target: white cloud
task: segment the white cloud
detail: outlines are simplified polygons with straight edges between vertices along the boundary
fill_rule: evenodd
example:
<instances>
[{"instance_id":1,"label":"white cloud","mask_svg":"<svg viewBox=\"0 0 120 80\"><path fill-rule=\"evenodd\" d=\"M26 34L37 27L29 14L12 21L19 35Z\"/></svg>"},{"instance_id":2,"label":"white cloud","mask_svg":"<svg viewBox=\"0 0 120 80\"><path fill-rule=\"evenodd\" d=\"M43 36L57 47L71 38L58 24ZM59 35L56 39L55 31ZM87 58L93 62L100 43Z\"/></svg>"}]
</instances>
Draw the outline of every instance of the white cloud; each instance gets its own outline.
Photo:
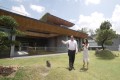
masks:
<instances>
[{"instance_id":1,"label":"white cloud","mask_svg":"<svg viewBox=\"0 0 120 80\"><path fill-rule=\"evenodd\" d=\"M76 21L75 19L70 19L69 21L73 23L77 22Z\"/></svg>"},{"instance_id":2,"label":"white cloud","mask_svg":"<svg viewBox=\"0 0 120 80\"><path fill-rule=\"evenodd\" d=\"M115 22L120 21L120 5L116 5L114 11L113 10L112 21Z\"/></svg>"},{"instance_id":3,"label":"white cloud","mask_svg":"<svg viewBox=\"0 0 120 80\"><path fill-rule=\"evenodd\" d=\"M85 4L87 5L92 4L98 4L102 1L100 0L85 0Z\"/></svg>"},{"instance_id":4,"label":"white cloud","mask_svg":"<svg viewBox=\"0 0 120 80\"><path fill-rule=\"evenodd\" d=\"M70 27L70 29L75 30L80 30L80 26L79 25L75 25L72 27Z\"/></svg>"},{"instance_id":5,"label":"white cloud","mask_svg":"<svg viewBox=\"0 0 120 80\"><path fill-rule=\"evenodd\" d=\"M116 5L112 15L111 20L113 28L114 29L120 34L120 5Z\"/></svg>"},{"instance_id":6,"label":"white cloud","mask_svg":"<svg viewBox=\"0 0 120 80\"><path fill-rule=\"evenodd\" d=\"M18 6L20 7L14 6L12 6L12 10L11 11L22 15L29 16L31 15L26 11L24 6L22 5Z\"/></svg>"},{"instance_id":7,"label":"white cloud","mask_svg":"<svg viewBox=\"0 0 120 80\"><path fill-rule=\"evenodd\" d=\"M79 16L79 20L73 23L75 23L77 24L70 29L72 29L77 30L85 27L89 30L90 29L95 30L100 27L101 23L106 20L110 21L110 22L112 25L112 29L114 29L119 35L120 33L120 5L116 5L114 11L113 9L113 13L111 17L109 18L105 18L103 13L96 12L90 13L92 14L88 16L82 15Z\"/></svg>"},{"instance_id":8,"label":"white cloud","mask_svg":"<svg viewBox=\"0 0 120 80\"><path fill-rule=\"evenodd\" d=\"M39 12L37 13L41 13L45 11L45 7L40 6L36 5L30 5L30 8L33 10Z\"/></svg>"},{"instance_id":9,"label":"white cloud","mask_svg":"<svg viewBox=\"0 0 120 80\"><path fill-rule=\"evenodd\" d=\"M79 29L86 27L87 29L91 29L96 30L97 27L98 29L102 21L103 22L105 20L104 15L101 13L95 12L93 13L89 16L80 15L79 18L78 22L75 23L77 24L73 27L78 30ZM79 28L78 26L79 24Z\"/></svg>"}]
</instances>

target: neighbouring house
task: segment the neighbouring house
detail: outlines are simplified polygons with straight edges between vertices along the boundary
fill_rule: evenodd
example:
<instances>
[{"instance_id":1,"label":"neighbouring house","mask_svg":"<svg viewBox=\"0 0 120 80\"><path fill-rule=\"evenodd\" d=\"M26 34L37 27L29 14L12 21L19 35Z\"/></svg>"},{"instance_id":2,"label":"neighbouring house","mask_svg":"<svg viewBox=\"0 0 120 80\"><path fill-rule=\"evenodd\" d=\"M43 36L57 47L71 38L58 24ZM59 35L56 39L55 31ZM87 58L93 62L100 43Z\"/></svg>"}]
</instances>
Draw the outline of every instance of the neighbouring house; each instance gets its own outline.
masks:
<instances>
[{"instance_id":1,"label":"neighbouring house","mask_svg":"<svg viewBox=\"0 0 120 80\"><path fill-rule=\"evenodd\" d=\"M105 48L113 51L118 51L119 50L120 52L120 35L118 35L118 38L113 39L113 44L108 46L106 45L105 44ZM89 45L89 49L92 50L101 49L101 46L97 44L97 42L95 40L95 35L91 36L89 36L88 39Z\"/></svg>"},{"instance_id":2,"label":"neighbouring house","mask_svg":"<svg viewBox=\"0 0 120 80\"><path fill-rule=\"evenodd\" d=\"M118 38L113 39L113 44L109 46L104 46L108 49L114 51L118 51L119 50L120 52L120 35L118 35Z\"/></svg>"},{"instance_id":3,"label":"neighbouring house","mask_svg":"<svg viewBox=\"0 0 120 80\"><path fill-rule=\"evenodd\" d=\"M92 50L101 49L101 46L97 44L97 42L95 40L95 35L91 35L93 36L88 36L89 48L89 50Z\"/></svg>"}]
</instances>

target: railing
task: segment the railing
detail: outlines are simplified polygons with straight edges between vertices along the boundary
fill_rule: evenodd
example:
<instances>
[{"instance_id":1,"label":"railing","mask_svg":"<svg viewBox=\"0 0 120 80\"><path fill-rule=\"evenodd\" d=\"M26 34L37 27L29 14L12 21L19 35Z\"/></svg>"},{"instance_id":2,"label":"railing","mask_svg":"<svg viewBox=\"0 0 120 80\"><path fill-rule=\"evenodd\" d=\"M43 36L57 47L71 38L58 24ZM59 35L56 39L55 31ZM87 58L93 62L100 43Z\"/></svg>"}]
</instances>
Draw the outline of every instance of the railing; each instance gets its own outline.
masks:
<instances>
[{"instance_id":1,"label":"railing","mask_svg":"<svg viewBox=\"0 0 120 80\"><path fill-rule=\"evenodd\" d=\"M67 52L67 47L33 47L25 46L21 46L23 47L19 47L19 51L28 51L32 50L37 51L46 51L59 52Z\"/></svg>"},{"instance_id":2,"label":"railing","mask_svg":"<svg viewBox=\"0 0 120 80\"><path fill-rule=\"evenodd\" d=\"M113 51L120 51L120 47L118 46L104 46L105 48L110 50ZM89 46L89 50L103 49L102 48L101 46Z\"/></svg>"}]
</instances>

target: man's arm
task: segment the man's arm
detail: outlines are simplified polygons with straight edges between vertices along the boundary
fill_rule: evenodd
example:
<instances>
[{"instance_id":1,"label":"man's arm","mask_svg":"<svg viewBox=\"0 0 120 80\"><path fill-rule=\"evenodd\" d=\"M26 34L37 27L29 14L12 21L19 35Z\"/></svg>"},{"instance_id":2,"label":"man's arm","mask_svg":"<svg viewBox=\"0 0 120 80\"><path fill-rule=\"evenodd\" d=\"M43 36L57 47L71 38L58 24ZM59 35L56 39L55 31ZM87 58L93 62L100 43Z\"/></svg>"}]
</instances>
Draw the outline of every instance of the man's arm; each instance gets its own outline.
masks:
<instances>
[{"instance_id":1,"label":"man's arm","mask_svg":"<svg viewBox=\"0 0 120 80\"><path fill-rule=\"evenodd\" d=\"M66 41L62 40L61 42L64 44L68 44L69 42L70 41Z\"/></svg>"},{"instance_id":2,"label":"man's arm","mask_svg":"<svg viewBox=\"0 0 120 80\"><path fill-rule=\"evenodd\" d=\"M78 51L78 47L77 40L75 44L76 44L76 54Z\"/></svg>"}]
</instances>

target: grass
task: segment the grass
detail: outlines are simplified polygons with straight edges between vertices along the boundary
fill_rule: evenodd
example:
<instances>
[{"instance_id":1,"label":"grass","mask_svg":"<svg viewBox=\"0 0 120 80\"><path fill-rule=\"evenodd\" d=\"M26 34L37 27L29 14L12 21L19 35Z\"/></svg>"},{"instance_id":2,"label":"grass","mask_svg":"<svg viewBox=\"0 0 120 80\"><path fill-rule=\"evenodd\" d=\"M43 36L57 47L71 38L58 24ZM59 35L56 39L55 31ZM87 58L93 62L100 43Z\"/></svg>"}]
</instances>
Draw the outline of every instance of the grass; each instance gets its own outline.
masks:
<instances>
[{"instance_id":1,"label":"grass","mask_svg":"<svg viewBox=\"0 0 120 80\"><path fill-rule=\"evenodd\" d=\"M112 59L107 59L101 58L96 56L94 51L90 51L90 61L89 70L80 70L82 67L82 53L78 53L76 56L75 65L75 70L70 71L67 69L68 65L68 58L67 54L63 54L58 56L53 56L41 57L33 58L15 59L0 59L0 65L6 65L4 66L13 65L17 65L21 66L14 77L4 76L0 76L0 80L119 80L120 78L120 57L116 57ZM51 64L51 68L47 68L46 65L46 60L49 60ZM114 51L113 54L117 54L119 53Z\"/></svg>"}]
</instances>

